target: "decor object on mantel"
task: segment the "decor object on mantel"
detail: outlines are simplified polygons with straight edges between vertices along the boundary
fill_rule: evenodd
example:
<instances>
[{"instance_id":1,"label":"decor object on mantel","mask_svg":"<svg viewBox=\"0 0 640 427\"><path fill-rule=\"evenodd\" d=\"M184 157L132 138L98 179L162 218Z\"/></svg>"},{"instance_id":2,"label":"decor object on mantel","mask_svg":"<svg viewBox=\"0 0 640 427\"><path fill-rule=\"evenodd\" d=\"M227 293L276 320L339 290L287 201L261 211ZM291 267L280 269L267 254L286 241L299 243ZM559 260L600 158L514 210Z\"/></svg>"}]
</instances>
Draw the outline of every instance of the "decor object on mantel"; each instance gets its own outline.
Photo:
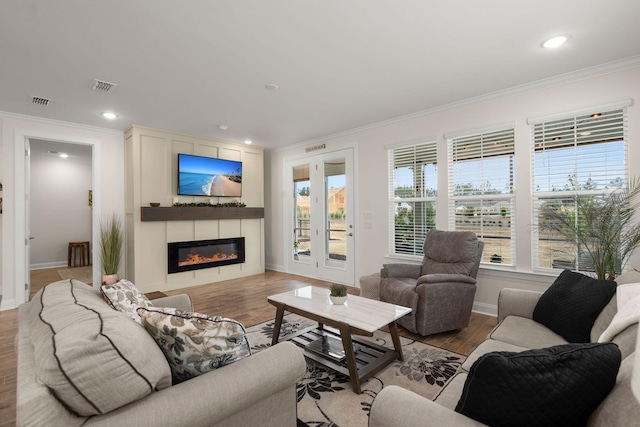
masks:
<instances>
[{"instance_id":1,"label":"decor object on mantel","mask_svg":"<svg viewBox=\"0 0 640 427\"><path fill-rule=\"evenodd\" d=\"M333 304L340 305L345 303L347 299L347 287L343 285L339 284L332 284L330 287L330 298Z\"/></svg>"},{"instance_id":2,"label":"decor object on mantel","mask_svg":"<svg viewBox=\"0 0 640 427\"><path fill-rule=\"evenodd\" d=\"M159 207L160 205L160 203L158 202L150 202L150 206L153 207Z\"/></svg>"},{"instance_id":3,"label":"decor object on mantel","mask_svg":"<svg viewBox=\"0 0 640 427\"><path fill-rule=\"evenodd\" d=\"M103 285L110 285L115 283L119 280L118 273L121 257L123 242L123 228L122 221L117 215L113 215L101 221L99 225L100 233L100 256L104 273L102 280Z\"/></svg>"},{"instance_id":4,"label":"decor object on mantel","mask_svg":"<svg viewBox=\"0 0 640 427\"><path fill-rule=\"evenodd\" d=\"M571 266L579 271L594 271L599 279L615 280L616 275L621 272L630 255L640 246L640 224L634 223L634 214L640 207L640 179L636 178L626 188L597 195L576 194L568 198L568 204L548 205L543 206L540 214L539 231L549 233L553 236L575 244L565 251L567 257L574 261Z\"/></svg>"}]
</instances>

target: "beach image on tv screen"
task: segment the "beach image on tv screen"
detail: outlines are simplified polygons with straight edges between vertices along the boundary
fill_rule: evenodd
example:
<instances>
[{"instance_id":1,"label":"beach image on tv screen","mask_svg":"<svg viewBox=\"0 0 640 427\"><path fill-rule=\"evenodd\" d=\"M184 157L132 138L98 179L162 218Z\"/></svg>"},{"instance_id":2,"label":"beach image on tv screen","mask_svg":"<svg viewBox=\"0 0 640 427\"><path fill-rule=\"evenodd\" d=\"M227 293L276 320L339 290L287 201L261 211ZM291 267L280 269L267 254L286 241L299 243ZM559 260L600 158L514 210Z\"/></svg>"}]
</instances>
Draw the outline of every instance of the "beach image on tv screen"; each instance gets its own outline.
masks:
<instances>
[{"instance_id":1,"label":"beach image on tv screen","mask_svg":"<svg viewBox=\"0 0 640 427\"><path fill-rule=\"evenodd\" d=\"M179 155L179 192L181 195L233 197L241 197L242 167L242 162L219 159L187 155Z\"/></svg>"}]
</instances>

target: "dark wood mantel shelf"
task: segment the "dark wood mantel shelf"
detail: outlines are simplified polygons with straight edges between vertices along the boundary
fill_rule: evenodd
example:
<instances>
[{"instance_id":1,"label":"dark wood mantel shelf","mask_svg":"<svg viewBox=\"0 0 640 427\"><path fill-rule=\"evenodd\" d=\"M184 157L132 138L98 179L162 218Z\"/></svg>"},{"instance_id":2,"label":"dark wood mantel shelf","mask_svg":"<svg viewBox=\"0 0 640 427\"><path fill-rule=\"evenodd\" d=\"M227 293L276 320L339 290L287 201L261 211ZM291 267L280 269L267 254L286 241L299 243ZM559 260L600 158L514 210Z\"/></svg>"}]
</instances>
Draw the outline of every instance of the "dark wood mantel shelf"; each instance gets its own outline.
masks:
<instances>
[{"instance_id":1,"label":"dark wood mantel shelf","mask_svg":"<svg viewBox=\"0 0 640 427\"><path fill-rule=\"evenodd\" d=\"M188 220L234 219L257 219L264 218L264 207L253 208L247 207L207 207L195 206L193 207L141 207L141 221L165 221Z\"/></svg>"}]
</instances>

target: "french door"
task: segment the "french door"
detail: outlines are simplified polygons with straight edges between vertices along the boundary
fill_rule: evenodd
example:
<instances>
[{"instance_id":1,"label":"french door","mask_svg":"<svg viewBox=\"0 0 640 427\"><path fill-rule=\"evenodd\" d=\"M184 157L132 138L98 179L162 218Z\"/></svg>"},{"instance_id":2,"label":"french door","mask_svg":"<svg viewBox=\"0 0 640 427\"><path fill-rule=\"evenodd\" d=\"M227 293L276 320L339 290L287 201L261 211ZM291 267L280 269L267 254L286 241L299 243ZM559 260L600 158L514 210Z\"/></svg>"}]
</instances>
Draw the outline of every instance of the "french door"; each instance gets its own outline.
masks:
<instances>
[{"instance_id":1,"label":"french door","mask_svg":"<svg viewBox=\"0 0 640 427\"><path fill-rule=\"evenodd\" d=\"M355 285L355 246L353 148L320 154L288 161L286 167L286 182L289 188L289 195L285 210L287 217L285 253L287 271L292 273L350 285Z\"/></svg>"}]
</instances>

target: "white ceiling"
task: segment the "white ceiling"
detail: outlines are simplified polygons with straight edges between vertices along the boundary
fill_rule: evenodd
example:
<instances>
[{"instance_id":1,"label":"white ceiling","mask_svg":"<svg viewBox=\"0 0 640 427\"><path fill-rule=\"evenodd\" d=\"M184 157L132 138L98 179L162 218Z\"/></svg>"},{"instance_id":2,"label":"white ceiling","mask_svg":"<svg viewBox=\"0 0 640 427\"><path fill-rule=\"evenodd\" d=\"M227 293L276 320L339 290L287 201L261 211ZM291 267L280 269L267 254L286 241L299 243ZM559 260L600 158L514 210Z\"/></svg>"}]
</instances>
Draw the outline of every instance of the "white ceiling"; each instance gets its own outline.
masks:
<instances>
[{"instance_id":1,"label":"white ceiling","mask_svg":"<svg viewBox=\"0 0 640 427\"><path fill-rule=\"evenodd\" d=\"M408 0L132 0L2 0L0 11L0 111L23 114L121 130L135 124L240 142L251 138L259 147L274 148L306 141L553 77L616 61L640 63L640 0L486 0L482 1ZM569 42L553 52L540 47L542 40L558 34L570 34ZM95 78L118 84L110 94L91 90ZM53 100L48 108L30 103L33 95ZM99 112L113 110L120 116L114 122L103 119ZM266 91L265 84L278 84L278 91ZM229 126L226 131L218 130L219 125Z\"/></svg>"}]
</instances>

